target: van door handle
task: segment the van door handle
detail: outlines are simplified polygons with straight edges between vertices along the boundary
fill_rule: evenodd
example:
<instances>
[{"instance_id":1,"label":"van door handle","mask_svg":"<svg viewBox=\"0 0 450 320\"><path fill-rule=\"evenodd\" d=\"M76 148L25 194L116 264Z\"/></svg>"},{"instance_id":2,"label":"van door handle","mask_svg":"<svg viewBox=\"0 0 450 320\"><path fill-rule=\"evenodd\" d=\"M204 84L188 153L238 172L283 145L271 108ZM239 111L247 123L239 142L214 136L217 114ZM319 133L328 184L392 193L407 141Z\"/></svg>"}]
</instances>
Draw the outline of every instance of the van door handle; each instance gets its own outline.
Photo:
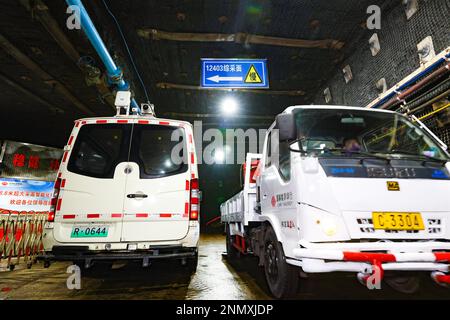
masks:
<instances>
[{"instance_id":1,"label":"van door handle","mask_svg":"<svg viewBox=\"0 0 450 320\"><path fill-rule=\"evenodd\" d=\"M145 194L136 193L138 194L128 194L127 197L128 198L132 199L137 198L146 198L149 196Z\"/></svg>"}]
</instances>

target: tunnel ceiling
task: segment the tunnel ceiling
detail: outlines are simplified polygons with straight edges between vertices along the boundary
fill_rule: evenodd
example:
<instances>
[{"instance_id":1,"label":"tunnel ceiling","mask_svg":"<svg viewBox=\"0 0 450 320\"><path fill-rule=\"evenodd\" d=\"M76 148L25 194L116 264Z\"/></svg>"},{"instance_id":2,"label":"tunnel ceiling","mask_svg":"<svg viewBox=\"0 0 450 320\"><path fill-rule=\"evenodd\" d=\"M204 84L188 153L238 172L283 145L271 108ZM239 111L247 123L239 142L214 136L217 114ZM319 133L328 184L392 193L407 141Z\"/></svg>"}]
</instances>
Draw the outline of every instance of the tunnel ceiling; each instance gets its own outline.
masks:
<instances>
[{"instance_id":1,"label":"tunnel ceiling","mask_svg":"<svg viewBox=\"0 0 450 320\"><path fill-rule=\"evenodd\" d=\"M290 105L311 103L314 96L336 68L342 67L342 61L352 52L366 31L367 6L375 4L385 7L392 1L380 0L279 0L275 1L199 0L127 0L105 0L121 26L137 67L158 115L193 120L200 117L211 125L236 125L240 124L266 126L273 115ZM0 139L11 139L58 146L64 144L74 119L90 115L110 115L114 113L110 96L102 84L95 85L95 77L85 77L93 74L96 67L104 72L102 64L82 32L77 30L70 31L65 27L67 18L65 1L47 0L0 0L0 88L2 94L1 120L7 119L0 129ZM264 93L211 91L196 90L200 80L200 58L268 58L270 90ZM278 45L226 42L196 42L153 39L151 29L180 34L250 34L282 38L308 40L335 40L335 48L303 48ZM117 28L102 1L83 1L107 46L125 72L139 102L145 102L145 96ZM241 113L250 117L239 117L224 124L218 115L218 103L226 95L233 95L239 100ZM65 49L55 40L54 31L61 30L74 50ZM267 120L251 119L252 115L265 116ZM14 130L19 122L24 126L20 131ZM83 64L77 63L79 56Z\"/></svg>"}]
</instances>

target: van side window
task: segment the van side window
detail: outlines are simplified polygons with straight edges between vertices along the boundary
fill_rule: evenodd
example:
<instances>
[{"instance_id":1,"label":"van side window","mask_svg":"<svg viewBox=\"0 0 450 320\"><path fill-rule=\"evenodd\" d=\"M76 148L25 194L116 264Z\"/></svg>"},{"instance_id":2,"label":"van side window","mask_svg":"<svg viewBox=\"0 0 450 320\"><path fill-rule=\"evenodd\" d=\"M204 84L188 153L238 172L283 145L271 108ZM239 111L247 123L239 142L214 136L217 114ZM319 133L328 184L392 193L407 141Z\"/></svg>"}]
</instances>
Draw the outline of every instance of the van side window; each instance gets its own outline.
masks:
<instances>
[{"instance_id":1,"label":"van side window","mask_svg":"<svg viewBox=\"0 0 450 320\"><path fill-rule=\"evenodd\" d=\"M113 178L116 165L120 162L122 145L124 141L124 136L123 125L86 125L81 128L76 140L68 165L68 170L74 173L92 177L103 178Z\"/></svg>"},{"instance_id":2,"label":"van side window","mask_svg":"<svg viewBox=\"0 0 450 320\"><path fill-rule=\"evenodd\" d=\"M265 167L270 167L271 165L271 138L272 134L273 133L269 132L267 140L266 151L267 149L265 163Z\"/></svg>"},{"instance_id":3,"label":"van side window","mask_svg":"<svg viewBox=\"0 0 450 320\"><path fill-rule=\"evenodd\" d=\"M185 151L186 147L184 130L176 127L162 126L136 125L133 136L131 161L136 161L140 166L141 170L141 178L153 178L181 173L187 171L187 156ZM172 142L172 136L173 132L178 139ZM178 144L179 149L175 148Z\"/></svg>"}]
</instances>

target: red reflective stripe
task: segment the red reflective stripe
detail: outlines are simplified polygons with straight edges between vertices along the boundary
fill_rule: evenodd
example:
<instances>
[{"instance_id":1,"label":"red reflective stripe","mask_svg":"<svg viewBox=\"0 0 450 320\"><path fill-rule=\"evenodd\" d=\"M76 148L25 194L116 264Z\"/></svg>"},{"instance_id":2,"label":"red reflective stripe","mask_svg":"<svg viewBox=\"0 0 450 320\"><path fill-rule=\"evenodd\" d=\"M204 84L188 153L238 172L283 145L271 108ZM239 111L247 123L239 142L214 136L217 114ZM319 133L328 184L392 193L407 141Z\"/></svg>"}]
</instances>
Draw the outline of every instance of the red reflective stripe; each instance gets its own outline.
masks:
<instances>
[{"instance_id":1,"label":"red reflective stripe","mask_svg":"<svg viewBox=\"0 0 450 320\"><path fill-rule=\"evenodd\" d=\"M74 138L74 136L70 136L68 143L69 147L72 143Z\"/></svg>"},{"instance_id":2,"label":"red reflective stripe","mask_svg":"<svg viewBox=\"0 0 450 320\"><path fill-rule=\"evenodd\" d=\"M63 215L63 219L74 219L76 217L73 213L72 215Z\"/></svg>"},{"instance_id":3,"label":"red reflective stripe","mask_svg":"<svg viewBox=\"0 0 450 320\"><path fill-rule=\"evenodd\" d=\"M148 216L148 214L146 213L137 213L136 216L138 218L147 218Z\"/></svg>"},{"instance_id":4,"label":"red reflective stripe","mask_svg":"<svg viewBox=\"0 0 450 320\"><path fill-rule=\"evenodd\" d=\"M117 123L128 123L128 120L117 120Z\"/></svg>"},{"instance_id":5,"label":"red reflective stripe","mask_svg":"<svg viewBox=\"0 0 450 320\"><path fill-rule=\"evenodd\" d=\"M381 262L394 262L397 260L396 259L395 255L391 254L379 253L374 253L352 252L343 252L345 261L366 262L372 262L375 260Z\"/></svg>"},{"instance_id":6,"label":"red reflective stripe","mask_svg":"<svg viewBox=\"0 0 450 320\"><path fill-rule=\"evenodd\" d=\"M138 124L149 124L149 121L147 120L138 120Z\"/></svg>"},{"instance_id":7,"label":"red reflective stripe","mask_svg":"<svg viewBox=\"0 0 450 320\"><path fill-rule=\"evenodd\" d=\"M63 188L65 187L66 183L66 179L62 179L60 187Z\"/></svg>"},{"instance_id":8,"label":"red reflective stripe","mask_svg":"<svg viewBox=\"0 0 450 320\"><path fill-rule=\"evenodd\" d=\"M159 124L162 125L170 125L170 122L168 122L160 121Z\"/></svg>"},{"instance_id":9,"label":"red reflective stripe","mask_svg":"<svg viewBox=\"0 0 450 320\"><path fill-rule=\"evenodd\" d=\"M194 153L189 154L191 155L191 162L193 165L195 161L194 154Z\"/></svg>"},{"instance_id":10,"label":"red reflective stripe","mask_svg":"<svg viewBox=\"0 0 450 320\"><path fill-rule=\"evenodd\" d=\"M192 180L193 179L195 179L195 174L193 172L191 175Z\"/></svg>"},{"instance_id":11,"label":"red reflective stripe","mask_svg":"<svg viewBox=\"0 0 450 320\"><path fill-rule=\"evenodd\" d=\"M186 180L185 190L189 190L190 186L190 184L189 180Z\"/></svg>"},{"instance_id":12,"label":"red reflective stripe","mask_svg":"<svg viewBox=\"0 0 450 320\"><path fill-rule=\"evenodd\" d=\"M107 120L96 120L97 125L98 124L102 124L107 123Z\"/></svg>"},{"instance_id":13,"label":"red reflective stripe","mask_svg":"<svg viewBox=\"0 0 450 320\"><path fill-rule=\"evenodd\" d=\"M82 123L80 124L84 125L88 122L86 121L82 121Z\"/></svg>"},{"instance_id":14,"label":"red reflective stripe","mask_svg":"<svg viewBox=\"0 0 450 320\"><path fill-rule=\"evenodd\" d=\"M75 122L75 127L79 127L80 122L78 121Z\"/></svg>"},{"instance_id":15,"label":"red reflective stripe","mask_svg":"<svg viewBox=\"0 0 450 320\"><path fill-rule=\"evenodd\" d=\"M58 212L61 208L62 203L62 199L58 199L57 203L57 207L56 209Z\"/></svg>"},{"instance_id":16,"label":"red reflective stripe","mask_svg":"<svg viewBox=\"0 0 450 320\"><path fill-rule=\"evenodd\" d=\"M114 218L121 218L122 216L122 214L118 213L115 213L111 214L111 217Z\"/></svg>"},{"instance_id":17,"label":"red reflective stripe","mask_svg":"<svg viewBox=\"0 0 450 320\"><path fill-rule=\"evenodd\" d=\"M59 172L57 177L60 178L61 178L62 174L62 172Z\"/></svg>"},{"instance_id":18,"label":"red reflective stripe","mask_svg":"<svg viewBox=\"0 0 450 320\"><path fill-rule=\"evenodd\" d=\"M188 214L189 212L189 204L187 201L185 204L185 214Z\"/></svg>"},{"instance_id":19,"label":"red reflective stripe","mask_svg":"<svg viewBox=\"0 0 450 320\"><path fill-rule=\"evenodd\" d=\"M193 143L193 139L191 134L189 134L189 143L193 144L191 143Z\"/></svg>"},{"instance_id":20,"label":"red reflective stripe","mask_svg":"<svg viewBox=\"0 0 450 320\"><path fill-rule=\"evenodd\" d=\"M64 152L63 161L63 163L67 160L68 152L66 152L68 151Z\"/></svg>"},{"instance_id":21,"label":"red reflective stripe","mask_svg":"<svg viewBox=\"0 0 450 320\"><path fill-rule=\"evenodd\" d=\"M450 262L450 252L436 252L434 253L437 262Z\"/></svg>"},{"instance_id":22,"label":"red reflective stripe","mask_svg":"<svg viewBox=\"0 0 450 320\"><path fill-rule=\"evenodd\" d=\"M161 213L159 216L162 218L168 218L172 217L172 214L165 213Z\"/></svg>"},{"instance_id":23,"label":"red reflective stripe","mask_svg":"<svg viewBox=\"0 0 450 320\"><path fill-rule=\"evenodd\" d=\"M450 275L438 275L435 277L436 281L438 281L440 283L450 284Z\"/></svg>"},{"instance_id":24,"label":"red reflective stripe","mask_svg":"<svg viewBox=\"0 0 450 320\"><path fill-rule=\"evenodd\" d=\"M100 218L100 214L89 214L88 213L87 218Z\"/></svg>"}]
</instances>

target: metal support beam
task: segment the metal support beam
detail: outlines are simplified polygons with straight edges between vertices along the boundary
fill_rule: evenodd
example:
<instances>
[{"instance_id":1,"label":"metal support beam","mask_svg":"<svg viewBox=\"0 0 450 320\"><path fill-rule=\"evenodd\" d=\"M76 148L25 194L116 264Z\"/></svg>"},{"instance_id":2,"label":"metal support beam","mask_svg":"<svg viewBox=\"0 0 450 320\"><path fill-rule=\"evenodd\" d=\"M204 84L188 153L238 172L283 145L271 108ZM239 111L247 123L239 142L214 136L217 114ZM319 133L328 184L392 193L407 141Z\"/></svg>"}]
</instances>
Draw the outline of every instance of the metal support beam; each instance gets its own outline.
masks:
<instances>
[{"instance_id":1,"label":"metal support beam","mask_svg":"<svg viewBox=\"0 0 450 320\"><path fill-rule=\"evenodd\" d=\"M16 90L18 92L34 100L41 105L46 107L51 111L55 111L61 113L65 111L60 108L52 104L46 100L37 95L13 80L4 75L5 74L0 73L0 80Z\"/></svg>"},{"instance_id":2,"label":"metal support beam","mask_svg":"<svg viewBox=\"0 0 450 320\"><path fill-rule=\"evenodd\" d=\"M200 86L189 85L169 83L163 82L165 83L156 83L156 87L160 89L169 89L192 90L197 90L212 91L210 90L232 92L230 91L258 94L273 95L300 96L304 96L306 93L301 90L264 90L244 89L240 89L218 88L204 88Z\"/></svg>"},{"instance_id":3,"label":"metal support beam","mask_svg":"<svg viewBox=\"0 0 450 320\"><path fill-rule=\"evenodd\" d=\"M52 17L46 4L40 0L18 0L28 11L33 13L33 14L42 25L71 60L78 66L80 59L80 54L60 27L54 18ZM114 96L102 78L99 77L93 81L89 81L95 83L96 88L103 100L115 109L114 100ZM97 73L102 73L99 69ZM81 67L80 69L85 72Z\"/></svg>"},{"instance_id":4,"label":"metal support beam","mask_svg":"<svg viewBox=\"0 0 450 320\"><path fill-rule=\"evenodd\" d=\"M77 98L58 80L56 79L44 70L37 64L33 61L10 42L0 33L0 48L1 48L18 62L27 68L39 77L43 82L69 101L82 112L89 115L94 115L94 113Z\"/></svg>"},{"instance_id":5,"label":"metal support beam","mask_svg":"<svg viewBox=\"0 0 450 320\"><path fill-rule=\"evenodd\" d=\"M316 40L310 40L286 38L264 36L244 33L227 34L215 33L183 33L169 32L148 28L141 28L136 30L139 36L147 39L192 42L228 42L242 44L255 44L302 48L307 48L330 49L339 50L344 47L345 43L341 41L332 39Z\"/></svg>"}]
</instances>

